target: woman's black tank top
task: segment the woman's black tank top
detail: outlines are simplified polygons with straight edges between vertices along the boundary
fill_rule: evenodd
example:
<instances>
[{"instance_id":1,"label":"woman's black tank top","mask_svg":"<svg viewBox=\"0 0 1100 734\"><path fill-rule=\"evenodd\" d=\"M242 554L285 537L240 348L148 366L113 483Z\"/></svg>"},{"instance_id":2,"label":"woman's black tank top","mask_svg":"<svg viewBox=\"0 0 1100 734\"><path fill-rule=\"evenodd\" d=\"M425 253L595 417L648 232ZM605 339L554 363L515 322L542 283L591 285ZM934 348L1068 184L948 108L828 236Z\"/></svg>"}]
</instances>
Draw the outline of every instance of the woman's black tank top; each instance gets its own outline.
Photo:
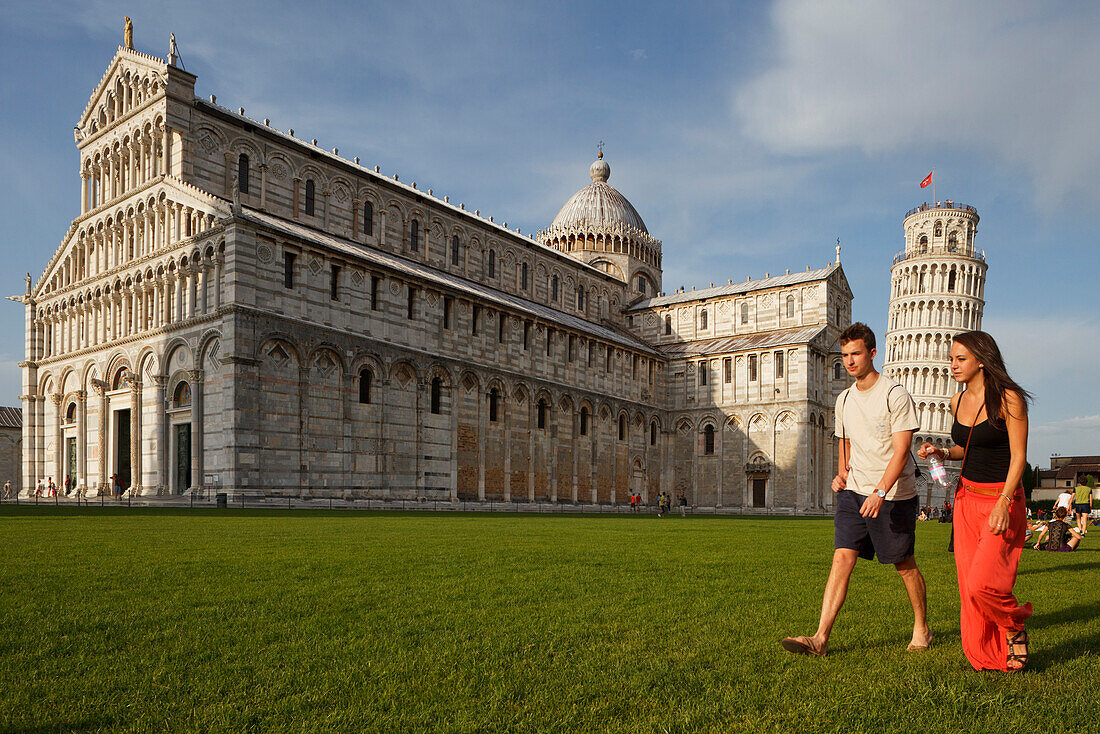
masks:
<instances>
[{"instance_id":1,"label":"woman's black tank top","mask_svg":"<svg viewBox=\"0 0 1100 734\"><path fill-rule=\"evenodd\" d=\"M1004 482L1007 478L1011 455L1007 429L998 429L991 425L988 419L976 424L971 435L971 427L961 424L956 417L952 425L951 436L954 443L966 448L969 435L969 445L965 462L964 477L972 482L983 483L991 483Z\"/></svg>"}]
</instances>

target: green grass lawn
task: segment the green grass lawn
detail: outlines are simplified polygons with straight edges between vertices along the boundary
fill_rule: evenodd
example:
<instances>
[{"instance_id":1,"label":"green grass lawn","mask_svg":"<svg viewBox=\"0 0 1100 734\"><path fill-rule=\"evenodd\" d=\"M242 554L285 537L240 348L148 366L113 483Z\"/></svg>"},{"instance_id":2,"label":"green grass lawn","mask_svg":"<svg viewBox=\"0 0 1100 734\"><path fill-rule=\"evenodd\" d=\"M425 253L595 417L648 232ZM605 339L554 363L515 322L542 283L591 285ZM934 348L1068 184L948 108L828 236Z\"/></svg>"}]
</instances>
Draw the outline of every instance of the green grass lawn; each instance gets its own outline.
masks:
<instances>
[{"instance_id":1,"label":"green grass lawn","mask_svg":"<svg viewBox=\"0 0 1100 734\"><path fill-rule=\"evenodd\" d=\"M1031 666L1025 674L974 673L962 655L958 634L958 600L952 557L944 551L949 526L919 523L917 556L927 580L935 645L925 653L905 653L913 621L903 587L893 568L860 562L825 660L790 655L777 644L784 635L813 633L833 548L830 519L618 516L549 516L293 511L66 509L0 506L0 625L0 731L220 731L897 732L1100 732L1100 534L1075 555L1025 551L1016 590L1021 600L1034 602Z\"/></svg>"}]
</instances>

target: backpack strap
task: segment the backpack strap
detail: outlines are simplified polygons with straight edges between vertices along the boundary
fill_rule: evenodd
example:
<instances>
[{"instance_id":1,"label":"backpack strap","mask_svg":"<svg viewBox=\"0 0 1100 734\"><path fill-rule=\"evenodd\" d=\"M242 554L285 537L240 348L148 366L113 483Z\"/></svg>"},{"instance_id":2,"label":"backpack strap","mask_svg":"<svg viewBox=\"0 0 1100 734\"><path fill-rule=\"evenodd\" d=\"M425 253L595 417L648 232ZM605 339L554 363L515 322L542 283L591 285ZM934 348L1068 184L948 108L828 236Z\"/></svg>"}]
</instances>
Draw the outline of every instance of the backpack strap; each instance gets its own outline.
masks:
<instances>
[{"instance_id":1,"label":"backpack strap","mask_svg":"<svg viewBox=\"0 0 1100 734\"><path fill-rule=\"evenodd\" d=\"M890 403L890 396L895 388L902 387L900 383L895 382L895 384L889 388L886 400L887 405L888 415L891 419L891 425L892 423L892 409ZM913 460L914 468L914 477L919 478L922 474L920 467L912 448L910 448L910 454ZM915 402L910 394L909 398L915 409Z\"/></svg>"}]
</instances>

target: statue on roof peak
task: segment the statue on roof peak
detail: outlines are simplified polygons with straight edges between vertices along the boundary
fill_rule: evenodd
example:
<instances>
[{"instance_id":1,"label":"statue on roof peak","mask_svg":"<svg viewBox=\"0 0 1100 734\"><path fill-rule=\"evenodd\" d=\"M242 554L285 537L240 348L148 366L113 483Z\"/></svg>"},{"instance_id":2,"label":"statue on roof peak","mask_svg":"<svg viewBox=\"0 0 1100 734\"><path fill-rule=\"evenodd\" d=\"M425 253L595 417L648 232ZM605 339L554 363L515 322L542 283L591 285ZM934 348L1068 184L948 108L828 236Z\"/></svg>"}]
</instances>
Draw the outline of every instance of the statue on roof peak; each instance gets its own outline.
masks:
<instances>
[{"instance_id":1,"label":"statue on roof peak","mask_svg":"<svg viewBox=\"0 0 1100 734\"><path fill-rule=\"evenodd\" d=\"M124 16L124 46L129 49L134 50L133 39L133 25L129 16Z\"/></svg>"}]
</instances>

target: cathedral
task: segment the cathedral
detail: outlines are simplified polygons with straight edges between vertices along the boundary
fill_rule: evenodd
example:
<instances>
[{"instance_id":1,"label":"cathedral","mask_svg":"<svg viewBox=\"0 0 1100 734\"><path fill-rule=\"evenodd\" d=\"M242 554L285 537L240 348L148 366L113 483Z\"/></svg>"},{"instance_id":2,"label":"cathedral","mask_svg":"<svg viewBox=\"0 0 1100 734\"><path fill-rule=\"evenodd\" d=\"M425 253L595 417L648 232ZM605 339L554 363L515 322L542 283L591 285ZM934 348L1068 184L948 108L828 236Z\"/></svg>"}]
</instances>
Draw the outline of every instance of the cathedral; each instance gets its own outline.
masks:
<instances>
[{"instance_id":1,"label":"cathedral","mask_svg":"<svg viewBox=\"0 0 1100 734\"><path fill-rule=\"evenodd\" d=\"M533 236L305 139L194 94L196 77L180 66L174 43L164 59L135 50L128 31L73 130L80 157L80 210L39 279L27 279L21 486L68 479L85 497L120 489L134 496L219 492L270 496L621 504L636 492L652 504L658 492L683 493L692 506L800 514L830 509L836 460L831 414L836 395L847 385L836 337L850 322L852 294L838 258L822 267L666 294L662 290L662 247L629 201L609 183L612 169L601 153L553 221Z\"/></svg>"}]
</instances>

